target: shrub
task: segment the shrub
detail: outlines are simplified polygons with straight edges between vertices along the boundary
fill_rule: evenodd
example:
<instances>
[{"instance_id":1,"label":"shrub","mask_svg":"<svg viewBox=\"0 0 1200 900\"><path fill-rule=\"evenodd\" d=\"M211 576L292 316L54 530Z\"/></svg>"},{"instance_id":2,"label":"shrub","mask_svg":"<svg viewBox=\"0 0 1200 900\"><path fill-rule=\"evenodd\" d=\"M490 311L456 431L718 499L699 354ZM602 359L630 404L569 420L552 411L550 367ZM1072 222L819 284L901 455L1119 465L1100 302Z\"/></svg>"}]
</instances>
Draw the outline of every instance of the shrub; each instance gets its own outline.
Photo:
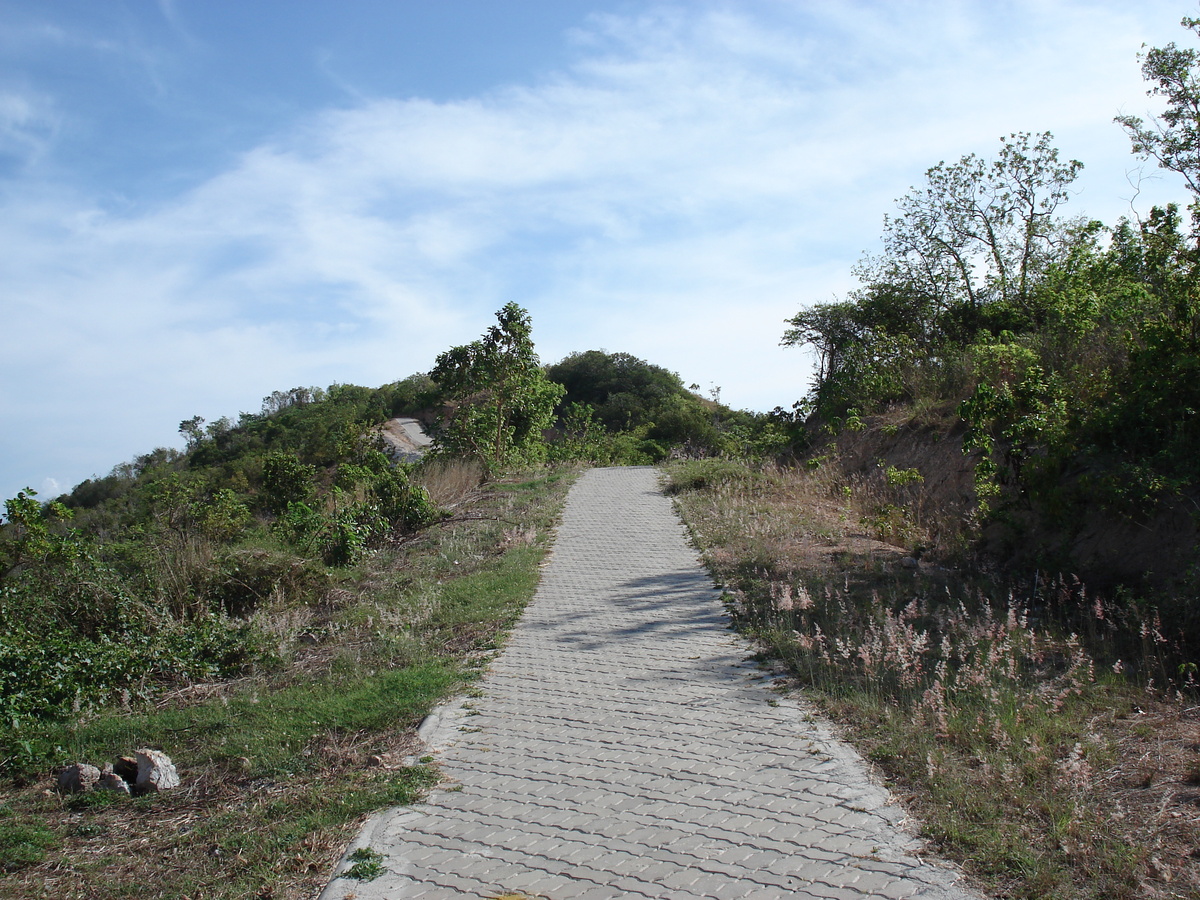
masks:
<instances>
[{"instance_id":1,"label":"shrub","mask_svg":"<svg viewBox=\"0 0 1200 900\"><path fill-rule=\"evenodd\" d=\"M67 633L39 633L17 627L0 636L0 719L14 730L31 721L59 718L107 705L123 696L127 699L150 697L159 686L177 679L206 680L226 678L239 674L254 663L269 660L264 641L252 625L215 615L190 623L168 623L160 630L137 629L88 637Z\"/></svg>"},{"instance_id":2,"label":"shrub","mask_svg":"<svg viewBox=\"0 0 1200 900\"><path fill-rule=\"evenodd\" d=\"M263 486L268 508L276 512L285 511L292 503L303 503L311 497L314 489L315 468L304 464L293 454L282 452L273 452L264 459L262 474Z\"/></svg>"},{"instance_id":3,"label":"shrub","mask_svg":"<svg viewBox=\"0 0 1200 900\"><path fill-rule=\"evenodd\" d=\"M208 607L215 613L243 619L274 599L305 600L317 594L326 584L326 577L312 561L287 553L262 549L229 550L223 551L215 558L209 580L201 588Z\"/></svg>"}]
</instances>

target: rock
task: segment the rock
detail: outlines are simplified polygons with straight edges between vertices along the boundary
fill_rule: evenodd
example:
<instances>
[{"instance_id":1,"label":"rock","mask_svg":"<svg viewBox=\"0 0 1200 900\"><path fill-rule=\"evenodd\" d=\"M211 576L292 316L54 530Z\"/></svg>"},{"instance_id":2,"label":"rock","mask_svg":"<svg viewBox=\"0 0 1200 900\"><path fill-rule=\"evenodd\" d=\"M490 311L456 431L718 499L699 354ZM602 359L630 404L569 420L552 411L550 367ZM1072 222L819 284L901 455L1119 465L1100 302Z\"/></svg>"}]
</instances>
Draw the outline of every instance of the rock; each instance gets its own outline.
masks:
<instances>
[{"instance_id":1,"label":"rock","mask_svg":"<svg viewBox=\"0 0 1200 900\"><path fill-rule=\"evenodd\" d=\"M107 790L128 795L132 792L129 784L125 779L114 773L112 765L106 765L100 776L96 789Z\"/></svg>"},{"instance_id":2,"label":"rock","mask_svg":"<svg viewBox=\"0 0 1200 900\"><path fill-rule=\"evenodd\" d=\"M92 790L97 784L101 777L101 770L89 764L81 764L77 763L69 766L60 772L57 779L59 791L65 793L79 793Z\"/></svg>"},{"instance_id":3,"label":"rock","mask_svg":"<svg viewBox=\"0 0 1200 900\"><path fill-rule=\"evenodd\" d=\"M166 754L152 749L140 749L135 752L138 764L135 786L140 792L155 792L173 789L180 785L180 780L174 765Z\"/></svg>"}]
</instances>

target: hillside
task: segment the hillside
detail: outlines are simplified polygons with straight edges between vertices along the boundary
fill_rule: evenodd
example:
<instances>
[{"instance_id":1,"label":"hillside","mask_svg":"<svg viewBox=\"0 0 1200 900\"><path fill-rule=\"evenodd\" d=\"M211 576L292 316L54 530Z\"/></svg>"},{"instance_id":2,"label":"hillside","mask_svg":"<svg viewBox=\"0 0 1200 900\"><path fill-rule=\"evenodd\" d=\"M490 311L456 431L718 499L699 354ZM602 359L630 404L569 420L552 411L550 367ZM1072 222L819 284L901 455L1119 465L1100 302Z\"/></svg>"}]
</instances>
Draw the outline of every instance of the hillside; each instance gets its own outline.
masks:
<instances>
[{"instance_id":1,"label":"hillside","mask_svg":"<svg viewBox=\"0 0 1200 900\"><path fill-rule=\"evenodd\" d=\"M344 385L273 392L257 412L207 423L197 417L180 423L186 449L151 451L46 503L29 491L7 501L0 533L0 711L7 726L0 738L0 897L118 896L149 885L161 896L302 896L325 877L353 823L372 808L413 799L437 775L409 756L417 723L439 698L468 684L531 595L558 507L578 467L594 462L645 463L683 452L714 453L770 430L768 420L695 398L672 373L625 354L577 353L549 371L564 372L581 359L608 370L607 378L573 377L570 388L551 379L532 351L527 313L512 306L477 343L446 351L435 370L377 388ZM184 780L182 790L128 800L107 792L48 792L62 767L83 762L99 767L142 747L167 752ZM424 443L418 421L437 438L418 459L408 455ZM630 413L618 422L603 412L618 406ZM169 870L155 866L156 853L172 856ZM148 856L142 829L156 833Z\"/></svg>"},{"instance_id":2,"label":"hillside","mask_svg":"<svg viewBox=\"0 0 1200 900\"><path fill-rule=\"evenodd\" d=\"M818 370L807 395L791 409L750 414L695 395L673 372L627 354L588 349L546 367L535 353L529 312L509 302L478 340L443 352L431 370L376 388L340 384L273 392L253 414L180 423L185 450L154 449L48 502L28 491L6 501L0 532L0 823L0 894L17 897L126 896L150 884L160 897L299 897L320 882L353 822L380 805L412 801L438 774L413 755L415 725L441 696L468 687L531 595L567 486L583 466L666 464L676 498L739 626L845 726L927 822L927 833L1003 896L1094 898L1195 895L1200 883L1195 857L1196 676L1200 669L1200 119L1200 52L1170 47L1146 53L1143 72L1172 113L1157 124L1122 118L1137 151L1184 177L1193 200L1112 225L1061 215L1083 163L1061 159L1049 133L1005 136L995 156L934 165L885 220L881 253L860 262L859 287L837 301L807 306L789 320L782 344L815 350ZM88 759L100 764L147 747L171 753L188 790L137 797L49 789L63 766ZM419 421L434 443L417 458L412 427Z\"/></svg>"},{"instance_id":3,"label":"hillside","mask_svg":"<svg viewBox=\"0 0 1200 900\"><path fill-rule=\"evenodd\" d=\"M877 515L906 520L929 551L970 559L1034 590L1040 576L1067 575L1139 609L1157 608L1172 639L1193 647L1200 636L1195 598L1200 590L1195 512L1200 508L1200 224L1195 205L1190 228L1175 205L1154 209L1146 220L1115 225L1058 217L1081 163L1060 161L1048 134L1005 137L992 161L971 156L929 169L926 183L899 200L897 215L886 220L882 255L864 260L856 271L863 285L839 302L814 305L791 318L783 343L817 349L818 375L802 407L808 434L807 452L826 457L884 495L907 479L904 502L883 504Z\"/></svg>"}]
</instances>

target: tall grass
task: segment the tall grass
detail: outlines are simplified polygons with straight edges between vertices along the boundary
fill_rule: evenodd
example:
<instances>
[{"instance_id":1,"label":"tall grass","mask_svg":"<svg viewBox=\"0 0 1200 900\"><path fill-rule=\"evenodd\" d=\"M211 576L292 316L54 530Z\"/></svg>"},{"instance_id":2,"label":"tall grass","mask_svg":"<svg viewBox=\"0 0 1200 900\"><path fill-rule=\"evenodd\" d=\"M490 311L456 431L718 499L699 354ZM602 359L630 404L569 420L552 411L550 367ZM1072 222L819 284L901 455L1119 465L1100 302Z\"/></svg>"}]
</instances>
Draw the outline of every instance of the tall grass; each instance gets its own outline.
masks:
<instances>
[{"instance_id":1,"label":"tall grass","mask_svg":"<svg viewBox=\"0 0 1200 900\"><path fill-rule=\"evenodd\" d=\"M478 492L484 480L484 472L482 464L478 460L447 457L437 457L425 460L417 471L416 478L425 489L432 503L439 507L454 508Z\"/></svg>"},{"instance_id":2,"label":"tall grass","mask_svg":"<svg viewBox=\"0 0 1200 900\"><path fill-rule=\"evenodd\" d=\"M758 640L833 717L850 724L861 747L910 799L931 839L1006 897L1129 898L1144 896L1144 868L1149 851L1125 841L1112 828L1098 774L1114 761L1110 726L1150 690L1164 688L1170 649L1152 617L1135 624L1128 609L1088 596L1080 586L1058 581L1027 600L929 566L922 575L898 564L899 550L890 555L853 549L861 527L861 511L826 471L754 471L725 462L678 467L671 475L680 506L715 575L725 586L734 624Z\"/></svg>"}]
</instances>

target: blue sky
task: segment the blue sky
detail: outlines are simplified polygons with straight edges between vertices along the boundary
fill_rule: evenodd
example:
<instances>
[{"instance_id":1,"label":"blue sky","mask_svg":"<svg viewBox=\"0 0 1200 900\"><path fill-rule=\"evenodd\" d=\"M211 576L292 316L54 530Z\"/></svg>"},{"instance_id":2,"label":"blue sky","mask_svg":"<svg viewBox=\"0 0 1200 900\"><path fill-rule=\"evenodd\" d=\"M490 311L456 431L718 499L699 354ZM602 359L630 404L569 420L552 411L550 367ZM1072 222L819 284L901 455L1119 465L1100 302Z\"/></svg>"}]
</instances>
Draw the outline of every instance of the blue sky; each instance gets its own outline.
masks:
<instances>
[{"instance_id":1,"label":"blue sky","mask_svg":"<svg viewBox=\"0 0 1200 900\"><path fill-rule=\"evenodd\" d=\"M272 390L340 382L375 386L430 368L439 351L477 337L509 300L529 308L543 362L587 348L629 352L671 369L736 407L765 410L803 396L811 369L805 353L777 347L785 317L853 288L850 266L877 243L883 216L930 165L974 152L990 156L1004 133L1051 130L1063 155L1086 164L1066 212L1113 221L1159 202L1186 199L1181 184L1133 158L1114 115L1154 111L1135 58L1141 46L1188 41L1178 21L1197 4L1151 0L969 0L594 2L579 0L365 0L347 3L202 0L0 0L0 494L30 486L50 496L155 446L179 446L179 421L255 411Z\"/></svg>"}]
</instances>

